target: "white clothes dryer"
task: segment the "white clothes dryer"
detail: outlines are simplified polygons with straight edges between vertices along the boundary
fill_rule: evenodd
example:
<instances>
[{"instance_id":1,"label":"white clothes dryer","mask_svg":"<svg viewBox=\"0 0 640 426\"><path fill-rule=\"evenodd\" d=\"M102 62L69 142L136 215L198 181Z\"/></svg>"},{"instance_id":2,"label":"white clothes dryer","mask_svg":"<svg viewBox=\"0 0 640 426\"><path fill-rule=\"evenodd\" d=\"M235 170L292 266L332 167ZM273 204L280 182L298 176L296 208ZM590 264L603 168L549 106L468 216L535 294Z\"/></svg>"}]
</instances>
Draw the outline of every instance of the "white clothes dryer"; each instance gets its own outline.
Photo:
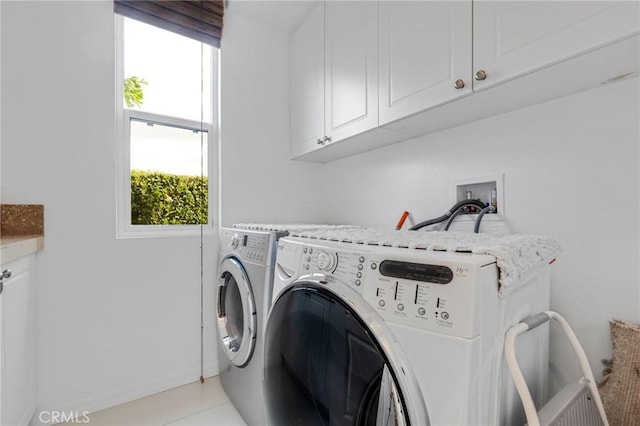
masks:
<instances>
[{"instance_id":1,"label":"white clothes dryer","mask_svg":"<svg viewBox=\"0 0 640 426\"><path fill-rule=\"evenodd\" d=\"M498 293L498 270L495 257L468 253L432 252L414 249L286 237L278 242L273 297L265 331L264 380L268 424L317 424L350 425L356 424L477 425L524 424L525 420L518 396L511 382L502 357L504 334L509 327L529 315L549 309L549 264L539 267L517 288L502 297ZM519 345L518 357L537 404L547 400L548 329L542 327Z\"/></svg>"},{"instance_id":2,"label":"white clothes dryer","mask_svg":"<svg viewBox=\"0 0 640 426\"><path fill-rule=\"evenodd\" d=\"M264 407L262 391L263 341L264 318L269 304L273 280L273 268L276 250L275 246L277 239L287 234L282 231L258 231L223 228L219 232L220 260L218 274L219 278L217 292L218 359L221 384L232 402L245 421L252 426L264 424Z\"/></svg>"}]
</instances>

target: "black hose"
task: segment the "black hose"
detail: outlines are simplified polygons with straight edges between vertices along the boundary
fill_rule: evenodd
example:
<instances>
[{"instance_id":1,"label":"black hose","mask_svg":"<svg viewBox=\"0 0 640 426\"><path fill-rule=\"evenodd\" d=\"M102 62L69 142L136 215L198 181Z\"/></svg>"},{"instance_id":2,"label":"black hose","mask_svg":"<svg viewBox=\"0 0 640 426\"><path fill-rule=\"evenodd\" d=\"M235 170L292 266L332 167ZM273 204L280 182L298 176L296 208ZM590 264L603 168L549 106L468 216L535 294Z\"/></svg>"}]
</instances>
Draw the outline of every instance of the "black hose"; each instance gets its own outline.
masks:
<instances>
[{"instance_id":1,"label":"black hose","mask_svg":"<svg viewBox=\"0 0 640 426\"><path fill-rule=\"evenodd\" d=\"M469 200L463 200L457 203L453 206L442 216L419 223L408 229L411 230L417 230L427 226L443 222L449 218L458 210L462 207L469 206L474 206L482 209L486 206L480 200L472 199Z\"/></svg>"},{"instance_id":2,"label":"black hose","mask_svg":"<svg viewBox=\"0 0 640 426\"><path fill-rule=\"evenodd\" d=\"M427 226L435 224L440 223L446 220L451 215L446 214L436 218L421 222L408 229L411 230L417 230Z\"/></svg>"},{"instance_id":3,"label":"black hose","mask_svg":"<svg viewBox=\"0 0 640 426\"><path fill-rule=\"evenodd\" d=\"M479 233L480 224L484 215L487 213L493 212L493 210L494 210L492 206L487 206L481 210L476 219L474 227L474 233Z\"/></svg>"}]
</instances>

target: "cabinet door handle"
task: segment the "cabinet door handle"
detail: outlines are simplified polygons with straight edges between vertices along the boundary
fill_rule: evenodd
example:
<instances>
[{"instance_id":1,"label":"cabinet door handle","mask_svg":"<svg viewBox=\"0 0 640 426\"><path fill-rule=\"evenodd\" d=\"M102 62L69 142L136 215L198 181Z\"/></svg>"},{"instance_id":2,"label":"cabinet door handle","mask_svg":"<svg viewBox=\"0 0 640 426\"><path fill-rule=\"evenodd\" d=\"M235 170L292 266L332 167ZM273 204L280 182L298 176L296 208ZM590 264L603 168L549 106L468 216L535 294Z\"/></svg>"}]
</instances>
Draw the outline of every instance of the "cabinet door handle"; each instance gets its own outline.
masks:
<instances>
[{"instance_id":1,"label":"cabinet door handle","mask_svg":"<svg viewBox=\"0 0 640 426\"><path fill-rule=\"evenodd\" d=\"M6 269L0 273L0 294L2 294L4 285L3 281L6 279L10 278L12 274L11 270L7 269Z\"/></svg>"},{"instance_id":2,"label":"cabinet door handle","mask_svg":"<svg viewBox=\"0 0 640 426\"><path fill-rule=\"evenodd\" d=\"M316 142L317 144L318 145L323 145L324 143L324 141L323 140L319 138L319 140L318 138Z\"/></svg>"},{"instance_id":3,"label":"cabinet door handle","mask_svg":"<svg viewBox=\"0 0 640 426\"><path fill-rule=\"evenodd\" d=\"M326 143L330 143L332 140L332 138L327 136L324 136L324 138L323 142Z\"/></svg>"},{"instance_id":4,"label":"cabinet door handle","mask_svg":"<svg viewBox=\"0 0 640 426\"><path fill-rule=\"evenodd\" d=\"M485 71L484 70L480 70L476 72L475 77L476 80L481 81L485 80L487 77L487 75Z\"/></svg>"},{"instance_id":5,"label":"cabinet door handle","mask_svg":"<svg viewBox=\"0 0 640 426\"><path fill-rule=\"evenodd\" d=\"M461 89L465 87L464 81L461 79L459 79L455 81L454 85L455 89Z\"/></svg>"}]
</instances>

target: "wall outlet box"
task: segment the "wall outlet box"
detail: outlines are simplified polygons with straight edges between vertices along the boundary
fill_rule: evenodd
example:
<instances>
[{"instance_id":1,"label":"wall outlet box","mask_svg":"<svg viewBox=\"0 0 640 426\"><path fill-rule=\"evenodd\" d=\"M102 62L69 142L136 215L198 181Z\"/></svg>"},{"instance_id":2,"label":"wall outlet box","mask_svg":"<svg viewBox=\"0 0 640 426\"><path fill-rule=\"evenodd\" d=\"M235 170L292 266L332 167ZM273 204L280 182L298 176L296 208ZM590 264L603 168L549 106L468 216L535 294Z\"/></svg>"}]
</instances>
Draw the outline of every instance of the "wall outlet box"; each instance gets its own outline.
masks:
<instances>
[{"instance_id":1,"label":"wall outlet box","mask_svg":"<svg viewBox=\"0 0 640 426\"><path fill-rule=\"evenodd\" d=\"M454 203L464 200L468 198L481 200L486 205L487 203L491 204L492 198L492 192L495 193L495 204L498 211L494 214L485 214L484 220L505 220L504 186L504 174L498 174L487 176L456 179L455 183ZM464 214L459 217L464 220Z\"/></svg>"}]
</instances>

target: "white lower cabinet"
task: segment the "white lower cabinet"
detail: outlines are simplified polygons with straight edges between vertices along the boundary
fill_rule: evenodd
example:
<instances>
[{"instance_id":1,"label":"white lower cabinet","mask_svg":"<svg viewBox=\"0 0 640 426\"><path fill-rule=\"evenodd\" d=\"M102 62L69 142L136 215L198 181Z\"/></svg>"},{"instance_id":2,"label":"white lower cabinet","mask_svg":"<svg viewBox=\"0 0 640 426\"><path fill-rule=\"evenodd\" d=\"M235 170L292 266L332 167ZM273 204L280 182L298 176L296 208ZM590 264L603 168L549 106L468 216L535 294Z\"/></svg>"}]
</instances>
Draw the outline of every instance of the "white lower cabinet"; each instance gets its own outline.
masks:
<instances>
[{"instance_id":1,"label":"white lower cabinet","mask_svg":"<svg viewBox=\"0 0 640 426\"><path fill-rule=\"evenodd\" d=\"M35 306L34 263L35 255L32 254L3 265L1 272L10 271L11 277L3 278L0 296L0 426L15 426L28 425L36 409L36 346L35 342L36 332L35 324L36 318Z\"/></svg>"}]
</instances>

